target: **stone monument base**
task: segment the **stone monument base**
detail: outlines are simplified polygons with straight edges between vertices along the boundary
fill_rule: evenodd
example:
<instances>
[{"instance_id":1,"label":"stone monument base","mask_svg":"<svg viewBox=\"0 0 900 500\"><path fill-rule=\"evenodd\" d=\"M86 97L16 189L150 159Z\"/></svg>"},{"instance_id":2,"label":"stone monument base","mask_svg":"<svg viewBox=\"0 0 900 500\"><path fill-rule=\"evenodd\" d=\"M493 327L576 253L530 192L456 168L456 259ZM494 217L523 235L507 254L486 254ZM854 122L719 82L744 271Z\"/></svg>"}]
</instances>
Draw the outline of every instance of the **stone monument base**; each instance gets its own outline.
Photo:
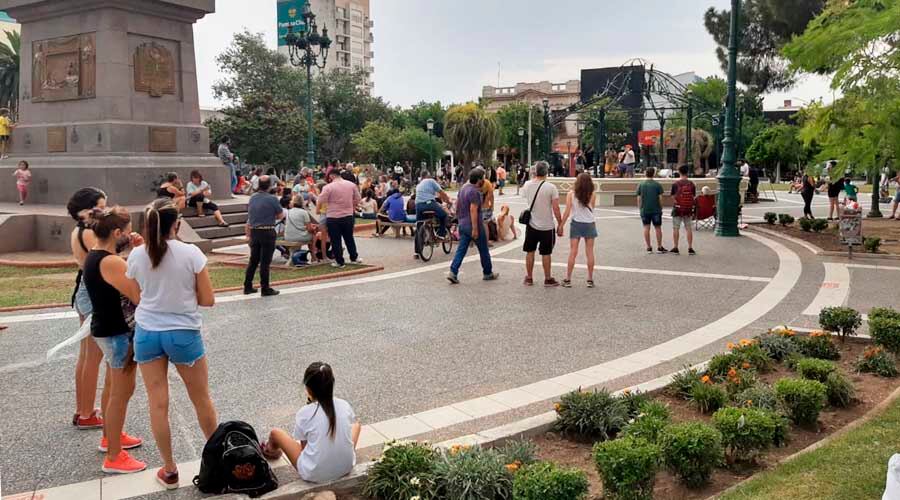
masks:
<instances>
[{"instance_id":1,"label":"stone monument base","mask_svg":"<svg viewBox=\"0 0 900 500\"><path fill-rule=\"evenodd\" d=\"M217 157L207 154L136 155L58 154L53 156L21 155L0 161L0 202L18 202L18 196L13 175L19 160L27 160L32 171L32 180L29 190L28 202L38 204L65 205L74 191L81 187L94 186L106 191L109 203L121 205L143 205L155 199L157 190L167 172L176 172L186 185L192 170L198 170L212 187L214 199L230 199L230 172Z\"/></svg>"}]
</instances>

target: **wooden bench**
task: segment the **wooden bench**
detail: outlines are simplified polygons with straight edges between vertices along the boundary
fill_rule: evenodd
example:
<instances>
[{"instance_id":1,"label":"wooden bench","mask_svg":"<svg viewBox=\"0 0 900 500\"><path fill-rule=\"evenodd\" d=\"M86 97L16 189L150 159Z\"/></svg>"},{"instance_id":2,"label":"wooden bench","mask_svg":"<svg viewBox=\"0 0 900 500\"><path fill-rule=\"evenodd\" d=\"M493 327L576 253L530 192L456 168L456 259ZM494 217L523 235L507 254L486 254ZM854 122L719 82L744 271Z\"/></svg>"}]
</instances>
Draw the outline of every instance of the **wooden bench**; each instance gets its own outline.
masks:
<instances>
[{"instance_id":1,"label":"wooden bench","mask_svg":"<svg viewBox=\"0 0 900 500\"><path fill-rule=\"evenodd\" d=\"M375 237L381 237L382 235L381 228L393 228L395 232L395 237L400 238L400 229L410 228L411 237L415 235L417 223L415 222L402 222L386 221L378 218L375 222Z\"/></svg>"}]
</instances>

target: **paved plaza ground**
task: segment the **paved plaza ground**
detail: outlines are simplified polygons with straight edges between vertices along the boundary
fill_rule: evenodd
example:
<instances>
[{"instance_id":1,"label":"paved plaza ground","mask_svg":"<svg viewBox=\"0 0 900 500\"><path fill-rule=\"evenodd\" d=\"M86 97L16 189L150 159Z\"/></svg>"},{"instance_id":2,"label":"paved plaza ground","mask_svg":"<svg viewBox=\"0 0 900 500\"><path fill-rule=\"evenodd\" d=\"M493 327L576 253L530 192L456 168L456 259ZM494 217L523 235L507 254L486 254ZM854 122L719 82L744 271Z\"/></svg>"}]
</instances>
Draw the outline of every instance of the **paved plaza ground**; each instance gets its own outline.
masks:
<instances>
[{"instance_id":1,"label":"paved plaza ground","mask_svg":"<svg viewBox=\"0 0 900 500\"><path fill-rule=\"evenodd\" d=\"M643 382L706 359L727 340L753 336L775 325L814 326L816 318L808 313L818 306L845 303L864 312L875 306L896 306L900 261L819 258L802 246L755 233L735 239L715 238L711 230L698 231L695 244L699 256L645 255L635 208L595 209L598 225L596 289L584 288L585 271L577 268L572 290L522 286L524 256L520 240L492 248L500 281L483 283L474 248L461 274L462 284L451 287L444 278L450 260L439 251L428 265L412 260L412 240L360 238L361 257L385 267L382 273L284 289L280 297L221 296L213 309L204 312L212 392L221 420L246 419L262 434L275 425L289 428L302 402L302 371L311 361L327 361L335 368L338 396L351 402L365 427L360 458L372 455L380 443L392 438L449 439L547 411L551 400L572 385L603 385L614 390ZM45 497L91 498L162 497L142 478L119 477L100 483L99 432L72 429L74 350L54 363L40 363L48 349L73 333L79 322L67 310L4 314L0 322L11 327L0 335L0 411L5 417L0 436L0 462L4 495L51 489ZM204 443L186 394L173 372L171 414L176 460L183 464L180 497L197 497L186 471L194 470ZM150 432L145 392L139 380L125 429L147 441L134 455L154 469L161 464ZM766 211L801 214L800 196L779 193L779 201L750 206L743 211L748 220L760 220ZM563 239L554 256L556 278L563 278L569 239ZM527 202L509 194L497 200L519 212ZM817 196L813 210L822 217L827 213L827 199ZM671 222L666 220L664 245L671 247ZM289 481L297 476L282 468L278 475Z\"/></svg>"}]
</instances>

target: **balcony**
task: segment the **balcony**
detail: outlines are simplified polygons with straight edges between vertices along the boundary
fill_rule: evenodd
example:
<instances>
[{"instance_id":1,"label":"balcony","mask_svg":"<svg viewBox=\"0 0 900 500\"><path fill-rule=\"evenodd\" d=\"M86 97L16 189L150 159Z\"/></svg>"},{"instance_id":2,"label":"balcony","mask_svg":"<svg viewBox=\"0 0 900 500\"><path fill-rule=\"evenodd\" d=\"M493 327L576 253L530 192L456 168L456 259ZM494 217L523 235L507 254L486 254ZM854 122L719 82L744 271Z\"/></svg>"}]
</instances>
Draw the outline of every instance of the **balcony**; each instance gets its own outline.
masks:
<instances>
[{"instance_id":1,"label":"balcony","mask_svg":"<svg viewBox=\"0 0 900 500\"><path fill-rule=\"evenodd\" d=\"M368 51L366 54L366 56L367 58L372 59L374 58L374 52L372 51Z\"/></svg>"},{"instance_id":2,"label":"balcony","mask_svg":"<svg viewBox=\"0 0 900 500\"><path fill-rule=\"evenodd\" d=\"M374 43L374 36L372 32L368 32L365 39L367 43Z\"/></svg>"},{"instance_id":3,"label":"balcony","mask_svg":"<svg viewBox=\"0 0 900 500\"><path fill-rule=\"evenodd\" d=\"M336 19L339 20L344 20L349 21L349 15L346 10L346 9L341 8L337 8L336 11Z\"/></svg>"},{"instance_id":4,"label":"balcony","mask_svg":"<svg viewBox=\"0 0 900 500\"><path fill-rule=\"evenodd\" d=\"M365 26L369 28L369 29L374 28L374 21L371 19L366 19Z\"/></svg>"}]
</instances>

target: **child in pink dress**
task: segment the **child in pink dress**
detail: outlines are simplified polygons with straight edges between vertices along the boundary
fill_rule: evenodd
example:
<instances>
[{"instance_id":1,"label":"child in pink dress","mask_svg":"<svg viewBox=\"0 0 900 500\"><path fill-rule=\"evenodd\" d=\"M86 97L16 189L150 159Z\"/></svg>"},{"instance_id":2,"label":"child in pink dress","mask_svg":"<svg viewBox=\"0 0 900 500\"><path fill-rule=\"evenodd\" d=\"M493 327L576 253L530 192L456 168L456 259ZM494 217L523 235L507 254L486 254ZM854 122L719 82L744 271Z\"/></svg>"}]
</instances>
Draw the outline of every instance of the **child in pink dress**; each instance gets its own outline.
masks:
<instances>
[{"instance_id":1,"label":"child in pink dress","mask_svg":"<svg viewBox=\"0 0 900 500\"><path fill-rule=\"evenodd\" d=\"M30 171L28 162L23 160L18 163L18 167L14 174L16 178L16 183L20 201L18 205L22 206L28 198L28 187L31 181L32 175L31 171Z\"/></svg>"}]
</instances>

